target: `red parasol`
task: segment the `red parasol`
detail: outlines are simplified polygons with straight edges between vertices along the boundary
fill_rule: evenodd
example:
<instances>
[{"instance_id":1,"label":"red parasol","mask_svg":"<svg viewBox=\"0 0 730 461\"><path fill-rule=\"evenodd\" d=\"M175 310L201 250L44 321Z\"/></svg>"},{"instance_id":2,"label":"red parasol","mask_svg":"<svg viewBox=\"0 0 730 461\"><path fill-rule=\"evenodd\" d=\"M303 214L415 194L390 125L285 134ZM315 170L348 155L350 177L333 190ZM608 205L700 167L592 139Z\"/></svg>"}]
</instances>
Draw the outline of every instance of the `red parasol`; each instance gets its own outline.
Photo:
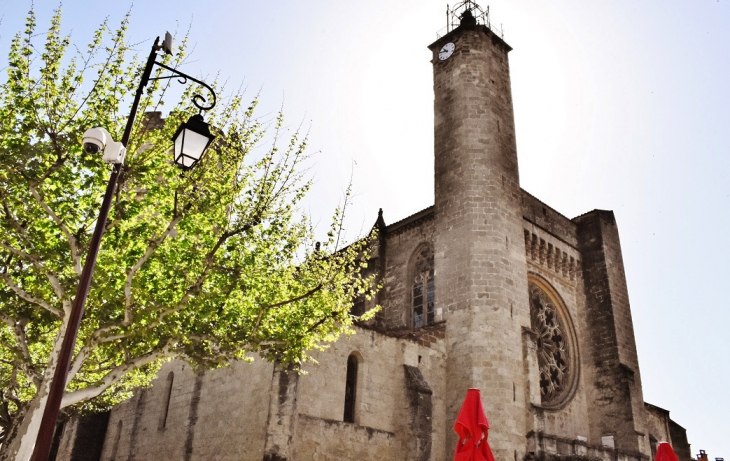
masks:
<instances>
[{"instance_id":1,"label":"red parasol","mask_svg":"<svg viewBox=\"0 0 730 461\"><path fill-rule=\"evenodd\" d=\"M657 448L657 451L655 456L654 461L678 461L678 458L673 450L671 446L668 442L660 442Z\"/></svg>"},{"instance_id":2,"label":"red parasol","mask_svg":"<svg viewBox=\"0 0 730 461\"><path fill-rule=\"evenodd\" d=\"M479 389L468 389L466 397L454 425L454 429L457 433L459 437L454 458L454 461L495 461L492 453L487 441L489 425L484 412Z\"/></svg>"}]
</instances>

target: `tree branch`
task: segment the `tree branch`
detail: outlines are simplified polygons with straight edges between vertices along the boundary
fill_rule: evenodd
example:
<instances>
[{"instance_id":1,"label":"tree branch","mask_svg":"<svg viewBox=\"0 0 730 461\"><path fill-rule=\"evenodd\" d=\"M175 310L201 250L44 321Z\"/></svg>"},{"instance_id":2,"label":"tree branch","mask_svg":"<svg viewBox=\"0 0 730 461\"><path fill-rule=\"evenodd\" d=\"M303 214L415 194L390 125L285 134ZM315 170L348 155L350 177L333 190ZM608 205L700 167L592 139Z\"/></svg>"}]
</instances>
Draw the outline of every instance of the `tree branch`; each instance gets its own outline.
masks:
<instances>
[{"instance_id":1,"label":"tree branch","mask_svg":"<svg viewBox=\"0 0 730 461\"><path fill-rule=\"evenodd\" d=\"M60 310L52 306L44 300L33 296L15 284L5 271L0 273L0 277L12 291L25 301L39 306L61 319L64 313Z\"/></svg>"},{"instance_id":2,"label":"tree branch","mask_svg":"<svg viewBox=\"0 0 730 461\"><path fill-rule=\"evenodd\" d=\"M35 263L36 261L33 256L23 251L1 242L0 243L0 247L31 263Z\"/></svg>"},{"instance_id":3,"label":"tree branch","mask_svg":"<svg viewBox=\"0 0 730 461\"><path fill-rule=\"evenodd\" d=\"M17 345L17 349L21 356L23 361L18 367L23 370L33 382L38 389L42 382L42 378L35 368L32 356L29 349L27 335L25 331L26 319L16 320L5 314L0 313L0 320L8 326L13 332ZM12 365L15 366L17 362Z\"/></svg>"},{"instance_id":4,"label":"tree branch","mask_svg":"<svg viewBox=\"0 0 730 461\"><path fill-rule=\"evenodd\" d=\"M64 310L68 310L70 305L65 298L65 291L61 285L56 274L46 269L41 262L39 258L29 253L23 252L3 244L3 247L20 256L28 259L31 263L40 273L45 275L58 298L63 300ZM7 218L17 233L26 241L29 246L35 250L31 240L28 236L26 231L12 214L3 196L3 209Z\"/></svg>"},{"instance_id":5,"label":"tree branch","mask_svg":"<svg viewBox=\"0 0 730 461\"><path fill-rule=\"evenodd\" d=\"M74 359L69 370L66 380L66 387L68 384L76 375L81 368L96 344L93 341L81 349Z\"/></svg>"},{"instance_id":6,"label":"tree branch","mask_svg":"<svg viewBox=\"0 0 730 461\"><path fill-rule=\"evenodd\" d=\"M66 160L58 146L57 137L56 133L49 133L49 137L50 137L57 155L56 161L49 168L44 174L33 182L34 186L41 183L47 179L52 174L63 166Z\"/></svg>"},{"instance_id":7,"label":"tree branch","mask_svg":"<svg viewBox=\"0 0 730 461\"><path fill-rule=\"evenodd\" d=\"M32 195L41 207L45 210L48 215L58 226L66 237L70 248L75 274L80 276L82 271L81 258L78 249L76 238L70 231L65 224L46 203L40 195L34 186L28 186Z\"/></svg>"},{"instance_id":8,"label":"tree branch","mask_svg":"<svg viewBox=\"0 0 730 461\"><path fill-rule=\"evenodd\" d=\"M91 89L79 104L77 108L65 124L60 127L62 131L76 116L87 103L91 97L96 91L97 87L102 84L102 77L107 70L112 64L112 60L116 53L118 52L117 49L121 43L119 37L118 37L113 40L114 45L111 49L107 48L108 55L102 67L98 73L97 79L95 80ZM85 66L82 75L92 58L96 53L98 49L103 49L100 44L89 50L88 56L89 56L88 60L85 60ZM104 24L106 26L106 20Z\"/></svg>"},{"instance_id":9,"label":"tree branch","mask_svg":"<svg viewBox=\"0 0 730 461\"><path fill-rule=\"evenodd\" d=\"M321 289L323 285L319 284L314 288L301 295L291 299L269 305L260 306L262 307L257 317L257 319L252 331L256 331L258 328L265 312L272 308L280 307L280 306L295 302L308 297L315 293Z\"/></svg>"},{"instance_id":10,"label":"tree branch","mask_svg":"<svg viewBox=\"0 0 730 461\"><path fill-rule=\"evenodd\" d=\"M122 334L105 337L101 337L101 333L106 329L100 329L95 331L84 347L79 352L74 359L68 372L67 383L73 379L81 368L90 354L98 345L114 341L125 338L126 334Z\"/></svg>"},{"instance_id":11,"label":"tree branch","mask_svg":"<svg viewBox=\"0 0 730 461\"><path fill-rule=\"evenodd\" d=\"M242 226L237 229L223 233L210 251L206 255L204 268L194 283L190 285L181 299L174 307L161 312L158 316L157 320L147 325L147 329L157 325L166 317L184 308L189 298L199 292L207 276L214 264L215 260L215 255L222 245L230 238L234 236L248 231L260 223L262 219L258 216L251 222Z\"/></svg>"},{"instance_id":12,"label":"tree branch","mask_svg":"<svg viewBox=\"0 0 730 461\"><path fill-rule=\"evenodd\" d=\"M331 313L331 314L321 318L313 325L309 327L306 331L307 334L312 332L317 328L320 326L329 319L331 318L336 320L336 313Z\"/></svg>"},{"instance_id":13,"label":"tree branch","mask_svg":"<svg viewBox=\"0 0 730 461\"><path fill-rule=\"evenodd\" d=\"M269 305L265 305L260 308L267 310L296 302L297 301L304 299L312 295L322 289L323 285L319 283L316 287L309 290L303 294L299 296L283 301Z\"/></svg>"},{"instance_id":14,"label":"tree branch","mask_svg":"<svg viewBox=\"0 0 730 461\"><path fill-rule=\"evenodd\" d=\"M129 271L127 274L126 282L124 287L125 303L124 325L129 325L132 320L131 314L132 298L131 288L133 279L138 270L142 267L155 251L166 239L173 231L183 217L183 214L174 217L160 237L151 242L146 251Z\"/></svg>"},{"instance_id":15,"label":"tree branch","mask_svg":"<svg viewBox=\"0 0 730 461\"><path fill-rule=\"evenodd\" d=\"M154 362L162 358L171 356L172 339L161 348L140 356L113 369L102 378L101 384L95 387L89 387L66 393L63 397L60 408L64 408L69 406L98 396L111 386L117 383L129 372L140 367Z\"/></svg>"}]
</instances>

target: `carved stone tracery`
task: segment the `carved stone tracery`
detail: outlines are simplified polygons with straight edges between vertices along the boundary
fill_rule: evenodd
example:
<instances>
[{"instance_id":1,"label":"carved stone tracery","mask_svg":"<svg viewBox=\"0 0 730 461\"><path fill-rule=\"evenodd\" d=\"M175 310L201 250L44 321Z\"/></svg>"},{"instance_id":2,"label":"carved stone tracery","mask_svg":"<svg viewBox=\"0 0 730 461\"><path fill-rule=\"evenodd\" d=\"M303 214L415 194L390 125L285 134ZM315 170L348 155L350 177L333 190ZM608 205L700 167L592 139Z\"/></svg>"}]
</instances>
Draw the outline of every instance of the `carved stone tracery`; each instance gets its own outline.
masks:
<instances>
[{"instance_id":1,"label":"carved stone tracery","mask_svg":"<svg viewBox=\"0 0 730 461\"><path fill-rule=\"evenodd\" d=\"M537 284L531 281L528 285L529 289L531 327L537 337L537 355L539 371L539 382L542 404L549 407L561 405L568 398L573 388L576 363L573 359L572 336L569 325L557 303L546 291Z\"/></svg>"}]
</instances>

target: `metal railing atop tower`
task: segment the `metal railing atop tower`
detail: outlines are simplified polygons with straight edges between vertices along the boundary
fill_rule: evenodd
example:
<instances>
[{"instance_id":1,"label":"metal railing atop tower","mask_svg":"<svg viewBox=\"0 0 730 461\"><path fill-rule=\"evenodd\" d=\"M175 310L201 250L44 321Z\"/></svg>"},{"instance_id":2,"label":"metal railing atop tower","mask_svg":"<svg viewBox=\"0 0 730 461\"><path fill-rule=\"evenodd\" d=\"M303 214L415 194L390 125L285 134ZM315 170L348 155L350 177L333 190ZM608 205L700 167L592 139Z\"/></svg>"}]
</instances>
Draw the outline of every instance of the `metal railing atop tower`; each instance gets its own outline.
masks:
<instances>
[{"instance_id":1,"label":"metal railing atop tower","mask_svg":"<svg viewBox=\"0 0 730 461\"><path fill-rule=\"evenodd\" d=\"M464 0L451 7L447 3L446 17L447 21L447 25L436 33L438 39L460 26L463 15L468 12L474 17L477 23L485 26L493 32L498 34L504 40L504 32L501 23L498 28L492 26L490 16L489 5L483 10L474 0Z\"/></svg>"}]
</instances>

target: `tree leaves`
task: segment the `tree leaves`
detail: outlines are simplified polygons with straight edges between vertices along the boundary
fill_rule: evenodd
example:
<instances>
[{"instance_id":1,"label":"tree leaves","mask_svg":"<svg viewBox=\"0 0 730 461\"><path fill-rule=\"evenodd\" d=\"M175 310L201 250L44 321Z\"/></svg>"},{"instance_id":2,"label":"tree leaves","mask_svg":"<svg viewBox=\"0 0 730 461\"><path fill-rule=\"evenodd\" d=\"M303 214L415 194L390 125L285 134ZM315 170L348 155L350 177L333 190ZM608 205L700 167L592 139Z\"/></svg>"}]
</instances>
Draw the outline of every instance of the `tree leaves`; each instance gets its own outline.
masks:
<instances>
[{"instance_id":1,"label":"tree leaves","mask_svg":"<svg viewBox=\"0 0 730 461\"><path fill-rule=\"evenodd\" d=\"M349 314L354 298L373 293L373 278L362 275L368 260L367 239L343 249L339 240L342 210L334 212L328 241L316 246L311 225L296 208L311 186L302 175L307 139L298 132L285 138L281 113L268 134L254 114L256 101L245 105L241 94L233 93L205 117L217 136L196 168L183 174L171 162L170 140L178 125L195 112L191 97L202 89L190 84L161 127L155 126L155 110L172 80L152 81L142 99L102 243L71 370L64 405L77 404L77 408L105 408L127 397L132 388L148 384L164 358L183 358L196 367L218 367L254 354L296 366L308 359L307 352L350 332L356 317ZM11 44L6 79L0 86L0 380L0 440L19 424L24 408L50 373L46 369L68 315L110 170L100 157L83 153L79 141L83 131L100 125L118 139L127 120L129 97L140 79L140 60L131 55L125 36L129 20L127 15L114 32L102 23L88 46L69 57L70 38L62 34L60 10L53 16L42 47L37 46L35 15L30 11L24 33L16 35ZM175 68L185 62L183 47L164 63ZM252 151L270 137L269 149Z\"/></svg>"}]
</instances>

